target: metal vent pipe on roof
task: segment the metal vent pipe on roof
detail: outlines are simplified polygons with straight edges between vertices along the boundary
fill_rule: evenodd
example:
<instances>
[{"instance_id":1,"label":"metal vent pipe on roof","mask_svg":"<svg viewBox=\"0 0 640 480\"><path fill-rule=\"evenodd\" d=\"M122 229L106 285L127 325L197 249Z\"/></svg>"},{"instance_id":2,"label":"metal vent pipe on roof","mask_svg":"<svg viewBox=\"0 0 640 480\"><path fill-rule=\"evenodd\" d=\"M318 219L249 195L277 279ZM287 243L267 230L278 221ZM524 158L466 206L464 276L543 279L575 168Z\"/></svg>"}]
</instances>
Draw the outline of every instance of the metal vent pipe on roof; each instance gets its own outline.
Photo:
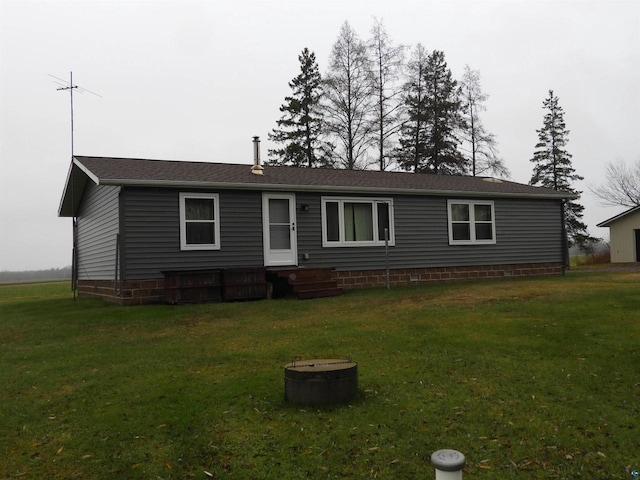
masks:
<instances>
[{"instance_id":1,"label":"metal vent pipe on roof","mask_svg":"<svg viewBox=\"0 0 640 480\"><path fill-rule=\"evenodd\" d=\"M261 166L260 155L260 141L259 136L253 136L254 152L254 163L251 169L251 173L258 175L263 175L263 167Z\"/></svg>"}]
</instances>

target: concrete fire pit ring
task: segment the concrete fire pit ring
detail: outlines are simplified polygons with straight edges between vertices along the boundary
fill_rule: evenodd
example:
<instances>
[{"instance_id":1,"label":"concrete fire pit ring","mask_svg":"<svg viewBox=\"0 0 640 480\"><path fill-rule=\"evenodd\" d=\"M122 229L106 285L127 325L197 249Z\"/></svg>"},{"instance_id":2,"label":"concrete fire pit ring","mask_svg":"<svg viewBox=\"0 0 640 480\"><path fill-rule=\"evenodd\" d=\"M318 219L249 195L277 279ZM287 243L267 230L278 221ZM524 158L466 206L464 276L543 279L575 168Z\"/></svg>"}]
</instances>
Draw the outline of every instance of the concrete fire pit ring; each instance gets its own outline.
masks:
<instances>
[{"instance_id":1,"label":"concrete fire pit ring","mask_svg":"<svg viewBox=\"0 0 640 480\"><path fill-rule=\"evenodd\" d=\"M314 359L295 361L284 366L285 378L285 399L303 405L324 405L346 403L353 399L357 393L358 383L358 364L352 360L334 359Z\"/></svg>"}]
</instances>

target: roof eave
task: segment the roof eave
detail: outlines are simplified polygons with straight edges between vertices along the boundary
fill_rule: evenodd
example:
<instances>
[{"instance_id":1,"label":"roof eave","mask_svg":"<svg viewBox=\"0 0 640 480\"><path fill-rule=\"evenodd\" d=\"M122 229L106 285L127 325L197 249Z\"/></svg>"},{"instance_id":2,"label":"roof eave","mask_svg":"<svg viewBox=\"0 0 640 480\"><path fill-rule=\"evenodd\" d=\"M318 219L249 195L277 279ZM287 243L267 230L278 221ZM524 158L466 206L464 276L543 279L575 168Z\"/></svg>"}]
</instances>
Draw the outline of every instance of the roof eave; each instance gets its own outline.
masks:
<instances>
[{"instance_id":1,"label":"roof eave","mask_svg":"<svg viewBox=\"0 0 640 480\"><path fill-rule=\"evenodd\" d=\"M88 168L83 165L78 159L74 158L73 163L75 165L93 181L96 185L100 185L100 179Z\"/></svg>"},{"instance_id":2,"label":"roof eave","mask_svg":"<svg viewBox=\"0 0 640 480\"><path fill-rule=\"evenodd\" d=\"M630 208L630 209L623 212L600 223L595 226L599 227L609 227L611 223L612 223L636 211L640 210L640 205L638 205L638 206Z\"/></svg>"},{"instance_id":3,"label":"roof eave","mask_svg":"<svg viewBox=\"0 0 640 480\"><path fill-rule=\"evenodd\" d=\"M59 217L63 217L63 209L66 202L67 193L69 188L74 162L72 161L69 166L68 172L66 177L62 195L59 203L58 214Z\"/></svg>"},{"instance_id":4,"label":"roof eave","mask_svg":"<svg viewBox=\"0 0 640 480\"><path fill-rule=\"evenodd\" d=\"M561 192L549 194L519 192L497 192L479 191L445 190L412 189L402 188L352 186L318 185L280 184L256 183L206 182L195 181L191 182L179 181L155 180L107 179L102 178L95 184L128 186L133 187L156 187L179 188L208 189L212 188L241 190L298 191L302 190L315 192L358 193L375 193L411 195L455 196L474 197L527 198L548 199L554 199L558 200L572 198L578 198L578 195Z\"/></svg>"}]
</instances>

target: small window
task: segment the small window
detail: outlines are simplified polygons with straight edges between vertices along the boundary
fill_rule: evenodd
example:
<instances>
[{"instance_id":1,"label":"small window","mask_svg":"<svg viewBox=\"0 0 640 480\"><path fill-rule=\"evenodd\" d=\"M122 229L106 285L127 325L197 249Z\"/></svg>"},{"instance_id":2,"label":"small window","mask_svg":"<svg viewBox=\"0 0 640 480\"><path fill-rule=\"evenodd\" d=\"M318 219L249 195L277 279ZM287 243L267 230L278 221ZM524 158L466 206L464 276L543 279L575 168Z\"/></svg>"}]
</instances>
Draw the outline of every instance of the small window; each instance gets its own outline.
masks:
<instances>
[{"instance_id":1,"label":"small window","mask_svg":"<svg viewBox=\"0 0 640 480\"><path fill-rule=\"evenodd\" d=\"M220 248L219 233L219 199L218 194L180 193L180 228L181 250L216 250Z\"/></svg>"},{"instance_id":2,"label":"small window","mask_svg":"<svg viewBox=\"0 0 640 480\"><path fill-rule=\"evenodd\" d=\"M332 198L328 197L322 199L323 232L323 246L327 247L336 246L366 246L385 245L385 229L388 233L389 245L393 245L394 241L392 205L391 199L347 198Z\"/></svg>"},{"instance_id":3,"label":"small window","mask_svg":"<svg viewBox=\"0 0 640 480\"><path fill-rule=\"evenodd\" d=\"M494 214L494 206L493 202L468 201L458 200L448 200L448 207L449 229L449 242L451 245L458 244L496 244Z\"/></svg>"}]
</instances>

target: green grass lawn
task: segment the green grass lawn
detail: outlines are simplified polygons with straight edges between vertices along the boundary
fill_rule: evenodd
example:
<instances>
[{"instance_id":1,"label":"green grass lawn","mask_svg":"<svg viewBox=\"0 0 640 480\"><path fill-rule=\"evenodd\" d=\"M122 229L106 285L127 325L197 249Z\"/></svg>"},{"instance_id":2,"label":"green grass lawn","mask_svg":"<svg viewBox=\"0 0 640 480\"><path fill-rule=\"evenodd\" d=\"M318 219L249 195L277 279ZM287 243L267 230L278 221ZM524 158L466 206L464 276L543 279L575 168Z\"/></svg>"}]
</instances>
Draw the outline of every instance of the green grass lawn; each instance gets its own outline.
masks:
<instances>
[{"instance_id":1,"label":"green grass lawn","mask_svg":"<svg viewBox=\"0 0 640 480\"><path fill-rule=\"evenodd\" d=\"M429 455L440 448L455 448L467 456L466 479L629 479L625 466L640 468L640 273L573 272L565 277L526 280L459 283L352 291L341 297L303 301L290 299L209 305L122 307L91 299L73 300L67 284L0 286L0 478L173 479L425 479L434 478ZM348 358L359 362L359 394L349 405L315 408L297 406L284 400L284 366L294 358Z\"/></svg>"}]
</instances>

